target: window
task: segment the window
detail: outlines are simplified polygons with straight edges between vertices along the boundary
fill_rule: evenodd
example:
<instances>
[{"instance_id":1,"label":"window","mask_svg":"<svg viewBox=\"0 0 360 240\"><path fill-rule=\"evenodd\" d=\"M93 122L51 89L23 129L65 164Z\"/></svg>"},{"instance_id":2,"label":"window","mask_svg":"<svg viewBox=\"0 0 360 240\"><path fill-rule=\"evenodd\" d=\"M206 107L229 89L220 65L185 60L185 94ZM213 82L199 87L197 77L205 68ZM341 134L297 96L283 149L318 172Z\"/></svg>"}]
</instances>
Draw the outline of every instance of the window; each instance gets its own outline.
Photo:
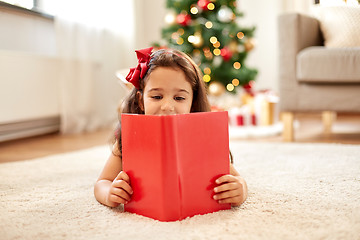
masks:
<instances>
[{"instance_id":1,"label":"window","mask_svg":"<svg viewBox=\"0 0 360 240\"><path fill-rule=\"evenodd\" d=\"M0 6L3 7L13 9L17 11L24 12L28 14L30 14L46 18L52 20L54 17L50 14L47 12L45 12L41 6L41 2L44 0L0 0Z\"/></svg>"},{"instance_id":2,"label":"window","mask_svg":"<svg viewBox=\"0 0 360 240\"><path fill-rule=\"evenodd\" d=\"M31 10L32 9L36 8L36 1L32 0L2 0L3 2L17 6Z\"/></svg>"}]
</instances>

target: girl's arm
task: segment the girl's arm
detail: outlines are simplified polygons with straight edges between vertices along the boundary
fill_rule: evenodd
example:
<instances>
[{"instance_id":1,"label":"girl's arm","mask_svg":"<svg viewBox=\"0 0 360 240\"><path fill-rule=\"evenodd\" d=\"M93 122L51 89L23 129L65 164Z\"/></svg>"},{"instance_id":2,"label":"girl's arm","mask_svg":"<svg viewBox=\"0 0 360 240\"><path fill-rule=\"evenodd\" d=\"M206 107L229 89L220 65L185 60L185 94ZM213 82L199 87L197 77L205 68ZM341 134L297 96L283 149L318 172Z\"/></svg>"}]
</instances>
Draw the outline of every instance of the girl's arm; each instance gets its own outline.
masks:
<instances>
[{"instance_id":1,"label":"girl's arm","mask_svg":"<svg viewBox=\"0 0 360 240\"><path fill-rule=\"evenodd\" d=\"M101 203L107 206L112 207L117 207L120 203L125 204L131 199L132 189L130 185L130 180L127 174L122 171L122 163L120 155L115 152L117 154L111 153L94 187L94 194L96 199ZM118 144L114 143L114 150L117 145Z\"/></svg>"},{"instance_id":2,"label":"girl's arm","mask_svg":"<svg viewBox=\"0 0 360 240\"><path fill-rule=\"evenodd\" d=\"M216 184L218 184L218 186L214 188L215 196L214 194L214 199L218 201L220 203L231 203L233 207L234 206L239 206L246 200L248 191L246 182L245 181L240 175L231 163L230 166L230 174L222 176L216 180Z\"/></svg>"}]
</instances>

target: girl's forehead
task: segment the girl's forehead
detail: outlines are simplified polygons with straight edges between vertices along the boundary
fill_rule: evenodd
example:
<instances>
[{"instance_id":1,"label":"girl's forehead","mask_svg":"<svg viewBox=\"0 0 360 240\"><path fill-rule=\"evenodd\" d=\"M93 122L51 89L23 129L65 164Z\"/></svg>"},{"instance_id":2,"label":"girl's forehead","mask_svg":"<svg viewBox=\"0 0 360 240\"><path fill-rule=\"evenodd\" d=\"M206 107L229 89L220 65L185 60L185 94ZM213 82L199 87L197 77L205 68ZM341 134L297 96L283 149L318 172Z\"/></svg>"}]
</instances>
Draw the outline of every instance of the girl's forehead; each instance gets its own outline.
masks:
<instances>
[{"instance_id":1,"label":"girl's forehead","mask_svg":"<svg viewBox=\"0 0 360 240\"><path fill-rule=\"evenodd\" d=\"M158 67L151 72L148 77L148 81L154 82L158 80L171 80L173 79L178 80L182 80L186 82L187 82L186 76L184 72L181 70L176 68L168 67ZM164 81L165 84L168 81ZM181 82L183 81L178 81Z\"/></svg>"},{"instance_id":2,"label":"girl's forehead","mask_svg":"<svg viewBox=\"0 0 360 240\"><path fill-rule=\"evenodd\" d=\"M180 70L180 69L165 67L159 67L154 70L151 73L147 79L145 85L145 89L149 90L151 87L151 89L155 88L168 89L173 89L178 88L185 89L188 91L192 91L192 88L190 83L189 82L186 78L185 73Z\"/></svg>"},{"instance_id":3,"label":"girl's forehead","mask_svg":"<svg viewBox=\"0 0 360 240\"><path fill-rule=\"evenodd\" d=\"M176 73L179 74L184 74L184 73L181 69L177 67L167 66L158 66L152 70L151 73L151 74L155 72L166 73L170 73L170 72L174 74Z\"/></svg>"}]
</instances>

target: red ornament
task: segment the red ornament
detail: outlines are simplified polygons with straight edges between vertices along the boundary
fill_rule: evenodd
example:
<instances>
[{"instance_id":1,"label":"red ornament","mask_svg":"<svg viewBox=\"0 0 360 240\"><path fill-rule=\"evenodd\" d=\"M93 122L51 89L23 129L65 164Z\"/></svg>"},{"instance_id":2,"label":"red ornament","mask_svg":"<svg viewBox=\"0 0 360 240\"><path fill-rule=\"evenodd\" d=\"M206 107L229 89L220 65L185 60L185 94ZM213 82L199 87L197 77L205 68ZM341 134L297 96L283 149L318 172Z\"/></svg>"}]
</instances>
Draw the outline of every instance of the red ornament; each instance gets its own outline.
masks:
<instances>
[{"instance_id":1,"label":"red ornament","mask_svg":"<svg viewBox=\"0 0 360 240\"><path fill-rule=\"evenodd\" d=\"M198 6L203 10L208 10L207 5L211 2L208 0L199 0L197 3Z\"/></svg>"},{"instance_id":2,"label":"red ornament","mask_svg":"<svg viewBox=\"0 0 360 240\"><path fill-rule=\"evenodd\" d=\"M228 49L230 48L224 47L225 48L221 49L221 56L223 57L224 61L229 61L231 59L232 55L232 52Z\"/></svg>"},{"instance_id":3,"label":"red ornament","mask_svg":"<svg viewBox=\"0 0 360 240\"><path fill-rule=\"evenodd\" d=\"M188 26L190 24L191 20L191 19L190 15L182 13L181 12L178 16L177 14L176 21L177 23L183 26Z\"/></svg>"},{"instance_id":4,"label":"red ornament","mask_svg":"<svg viewBox=\"0 0 360 240\"><path fill-rule=\"evenodd\" d=\"M243 86L244 90L249 94L252 96L253 96L255 95L253 89L253 87L254 81L250 81L250 82L244 85Z\"/></svg>"}]
</instances>

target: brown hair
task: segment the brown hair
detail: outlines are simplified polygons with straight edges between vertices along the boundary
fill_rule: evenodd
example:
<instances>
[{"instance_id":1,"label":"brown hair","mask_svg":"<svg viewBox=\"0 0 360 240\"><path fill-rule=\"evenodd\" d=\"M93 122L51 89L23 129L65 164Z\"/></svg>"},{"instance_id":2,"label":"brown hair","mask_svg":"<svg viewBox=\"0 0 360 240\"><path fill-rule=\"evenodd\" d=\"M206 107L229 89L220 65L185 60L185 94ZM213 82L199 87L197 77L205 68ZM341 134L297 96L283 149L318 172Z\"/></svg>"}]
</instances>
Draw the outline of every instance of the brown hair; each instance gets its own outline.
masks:
<instances>
[{"instance_id":1,"label":"brown hair","mask_svg":"<svg viewBox=\"0 0 360 240\"><path fill-rule=\"evenodd\" d=\"M190 112L210 112L210 105L207 97L205 85L202 79L202 74L199 68L189 56L184 53L177 50L169 49L161 49L151 54L151 57L148 65L149 67L145 75L140 81L139 85L140 85L139 89L134 88L132 91L124 101L120 110L120 114L125 113L144 114L144 113L139 102L140 100L137 94L139 92L142 94L147 80L153 71L158 67L168 67L180 70L184 72L186 79L191 85L193 92L193 97L192 104ZM120 153L121 153L121 123L116 130L116 138L118 141Z\"/></svg>"}]
</instances>

